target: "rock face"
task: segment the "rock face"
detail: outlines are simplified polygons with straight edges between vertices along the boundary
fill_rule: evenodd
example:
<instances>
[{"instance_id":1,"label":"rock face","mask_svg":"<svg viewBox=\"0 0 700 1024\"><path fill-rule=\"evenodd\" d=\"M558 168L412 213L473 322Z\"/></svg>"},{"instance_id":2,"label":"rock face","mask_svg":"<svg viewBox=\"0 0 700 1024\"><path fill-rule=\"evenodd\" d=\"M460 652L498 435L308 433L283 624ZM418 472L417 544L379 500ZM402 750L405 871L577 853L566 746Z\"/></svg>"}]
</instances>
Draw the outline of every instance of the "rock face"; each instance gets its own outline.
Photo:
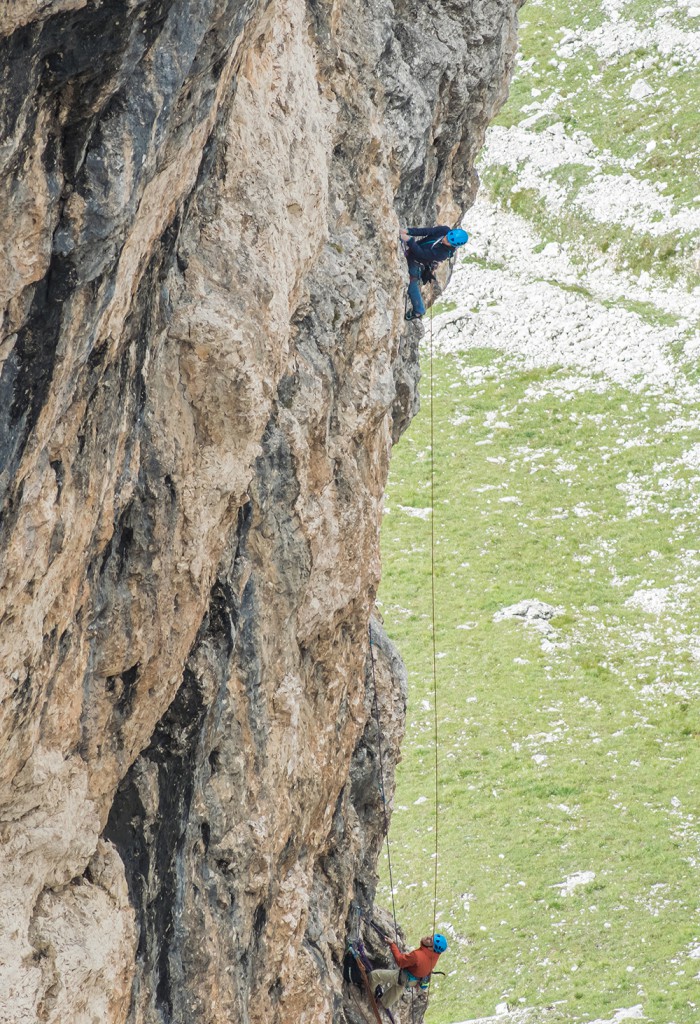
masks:
<instances>
[{"instance_id":1,"label":"rock face","mask_svg":"<svg viewBox=\"0 0 700 1024\"><path fill-rule=\"evenodd\" d=\"M402 730L405 686L401 663L375 621L370 658L368 629L379 577L378 534L390 449L417 407L416 336L402 333L404 270L396 243L399 221L455 221L476 192L473 162L488 121L504 98L514 52L517 0L440 0L436 4L207 0L19 0L0 11L2 211L0 385L0 678L2 689L0 804L0 1018L15 1022L343 1021L342 962L350 901L372 902L383 823L373 702L376 684L389 799Z\"/></svg>"}]
</instances>

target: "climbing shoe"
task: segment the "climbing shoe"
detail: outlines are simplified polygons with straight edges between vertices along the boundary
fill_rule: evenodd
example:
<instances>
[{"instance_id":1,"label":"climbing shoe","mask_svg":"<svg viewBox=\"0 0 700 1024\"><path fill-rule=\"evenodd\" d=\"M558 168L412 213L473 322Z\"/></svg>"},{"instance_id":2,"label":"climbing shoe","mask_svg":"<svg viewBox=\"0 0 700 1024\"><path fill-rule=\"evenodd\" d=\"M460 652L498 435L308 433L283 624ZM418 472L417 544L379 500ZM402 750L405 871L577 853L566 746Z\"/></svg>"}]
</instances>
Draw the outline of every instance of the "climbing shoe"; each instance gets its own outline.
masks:
<instances>
[{"instance_id":1,"label":"climbing shoe","mask_svg":"<svg viewBox=\"0 0 700 1024\"><path fill-rule=\"evenodd\" d=\"M415 319L420 319L423 315L412 311L407 311L405 314L405 319L408 321Z\"/></svg>"}]
</instances>

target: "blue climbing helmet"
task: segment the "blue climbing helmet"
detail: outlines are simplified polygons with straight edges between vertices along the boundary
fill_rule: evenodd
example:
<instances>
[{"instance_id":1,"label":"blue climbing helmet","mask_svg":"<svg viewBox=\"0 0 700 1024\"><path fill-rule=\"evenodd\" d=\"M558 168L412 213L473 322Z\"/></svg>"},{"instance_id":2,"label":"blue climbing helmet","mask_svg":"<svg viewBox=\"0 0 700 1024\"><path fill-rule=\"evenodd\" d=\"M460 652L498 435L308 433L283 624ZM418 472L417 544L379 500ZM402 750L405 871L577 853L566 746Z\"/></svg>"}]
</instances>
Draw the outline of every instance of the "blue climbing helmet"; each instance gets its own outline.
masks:
<instances>
[{"instance_id":1,"label":"blue climbing helmet","mask_svg":"<svg viewBox=\"0 0 700 1024\"><path fill-rule=\"evenodd\" d=\"M447 239L450 244L455 247L463 245L467 243L469 237L466 231L462 229L453 229L447 232Z\"/></svg>"},{"instance_id":2,"label":"blue climbing helmet","mask_svg":"<svg viewBox=\"0 0 700 1024\"><path fill-rule=\"evenodd\" d=\"M445 936L439 933L435 933L433 937L433 948L434 952L441 954L445 952L448 945ZM464 231L462 234L466 234Z\"/></svg>"}]
</instances>

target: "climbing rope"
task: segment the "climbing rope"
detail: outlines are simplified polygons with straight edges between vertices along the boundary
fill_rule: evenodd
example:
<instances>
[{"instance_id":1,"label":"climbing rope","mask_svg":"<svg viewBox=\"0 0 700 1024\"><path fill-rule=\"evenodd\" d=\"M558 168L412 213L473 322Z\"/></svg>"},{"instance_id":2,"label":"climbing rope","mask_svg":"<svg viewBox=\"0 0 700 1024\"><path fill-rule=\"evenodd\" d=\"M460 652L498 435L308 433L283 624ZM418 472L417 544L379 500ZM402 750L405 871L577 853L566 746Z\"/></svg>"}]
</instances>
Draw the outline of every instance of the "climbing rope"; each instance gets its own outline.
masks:
<instances>
[{"instance_id":1,"label":"climbing rope","mask_svg":"<svg viewBox=\"0 0 700 1024\"><path fill-rule=\"evenodd\" d=\"M435 441L433 309L436 288L433 284L430 306L429 355L430 435L430 503L431 509L430 524L431 600L431 637L432 659L433 697L435 808L434 826L435 840L433 900L433 922L432 933L435 934L437 922L437 901L439 866L439 741L437 687L437 671L435 557ZM381 737L371 625L369 627L370 651L374 691L374 705L378 736L381 788L384 811L384 820L395 935L398 942L398 934L389 838L389 827L384 785ZM415 1008L414 989L411 989L411 1018L414 1019ZM408 292L405 298L405 315L408 310Z\"/></svg>"},{"instance_id":2,"label":"climbing rope","mask_svg":"<svg viewBox=\"0 0 700 1024\"><path fill-rule=\"evenodd\" d=\"M431 300L430 310L429 377L430 403L430 465L431 527L431 628L432 650L434 741L435 797L435 825L434 883L433 904L433 935L436 929L438 876L439 831L439 784L437 674L436 625L435 572L435 468L434 445L434 388L433 357L433 304Z\"/></svg>"},{"instance_id":3,"label":"climbing rope","mask_svg":"<svg viewBox=\"0 0 700 1024\"><path fill-rule=\"evenodd\" d=\"M373 647L372 629L370 621L369 626L369 639L370 657L372 669L374 715L377 729L377 739L380 775L380 782L384 819L384 825L388 865L393 917L395 936L395 941L398 942L398 931L394 892L393 877L389 836L389 824L384 782L384 769L381 739L381 727L380 722Z\"/></svg>"},{"instance_id":4,"label":"climbing rope","mask_svg":"<svg viewBox=\"0 0 700 1024\"><path fill-rule=\"evenodd\" d=\"M430 407L430 499L431 513L430 517L431 529L430 551L431 567L431 637L432 659L434 736L435 817L434 822L435 843L433 901L433 934L435 933L437 918L437 900L439 865L439 746L437 684L436 616L435 557L435 440L433 344L433 308L436 288L433 283L429 311L429 385ZM395 930L397 931L388 831L388 820L383 785L383 773L381 745L379 751L384 807L387 850ZM376 680L374 686L375 711L378 733L380 735L376 685ZM405 307L408 311L408 292L406 294ZM372 668L374 680L374 659L372 654ZM370 652L372 644L371 629L370 625Z\"/></svg>"}]
</instances>

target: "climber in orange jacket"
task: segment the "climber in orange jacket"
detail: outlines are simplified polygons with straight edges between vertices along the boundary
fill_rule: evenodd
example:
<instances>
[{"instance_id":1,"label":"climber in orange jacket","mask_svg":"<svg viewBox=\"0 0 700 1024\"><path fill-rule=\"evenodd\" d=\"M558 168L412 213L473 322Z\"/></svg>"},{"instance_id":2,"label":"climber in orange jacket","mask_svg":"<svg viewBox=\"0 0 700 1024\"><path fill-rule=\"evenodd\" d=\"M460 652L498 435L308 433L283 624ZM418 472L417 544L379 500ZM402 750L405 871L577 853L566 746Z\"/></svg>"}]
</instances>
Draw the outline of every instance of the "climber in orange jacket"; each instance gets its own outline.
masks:
<instances>
[{"instance_id":1,"label":"climber in orange jacket","mask_svg":"<svg viewBox=\"0 0 700 1024\"><path fill-rule=\"evenodd\" d=\"M416 986L427 987L428 980L438 961L440 956L447 948L447 942L444 935L438 933L422 938L418 948L406 954L402 954L394 942L388 943L399 969L374 970L369 975L369 980L378 1002L385 1008L391 1007L401 996L406 988ZM376 993L379 986L381 993Z\"/></svg>"}]
</instances>

